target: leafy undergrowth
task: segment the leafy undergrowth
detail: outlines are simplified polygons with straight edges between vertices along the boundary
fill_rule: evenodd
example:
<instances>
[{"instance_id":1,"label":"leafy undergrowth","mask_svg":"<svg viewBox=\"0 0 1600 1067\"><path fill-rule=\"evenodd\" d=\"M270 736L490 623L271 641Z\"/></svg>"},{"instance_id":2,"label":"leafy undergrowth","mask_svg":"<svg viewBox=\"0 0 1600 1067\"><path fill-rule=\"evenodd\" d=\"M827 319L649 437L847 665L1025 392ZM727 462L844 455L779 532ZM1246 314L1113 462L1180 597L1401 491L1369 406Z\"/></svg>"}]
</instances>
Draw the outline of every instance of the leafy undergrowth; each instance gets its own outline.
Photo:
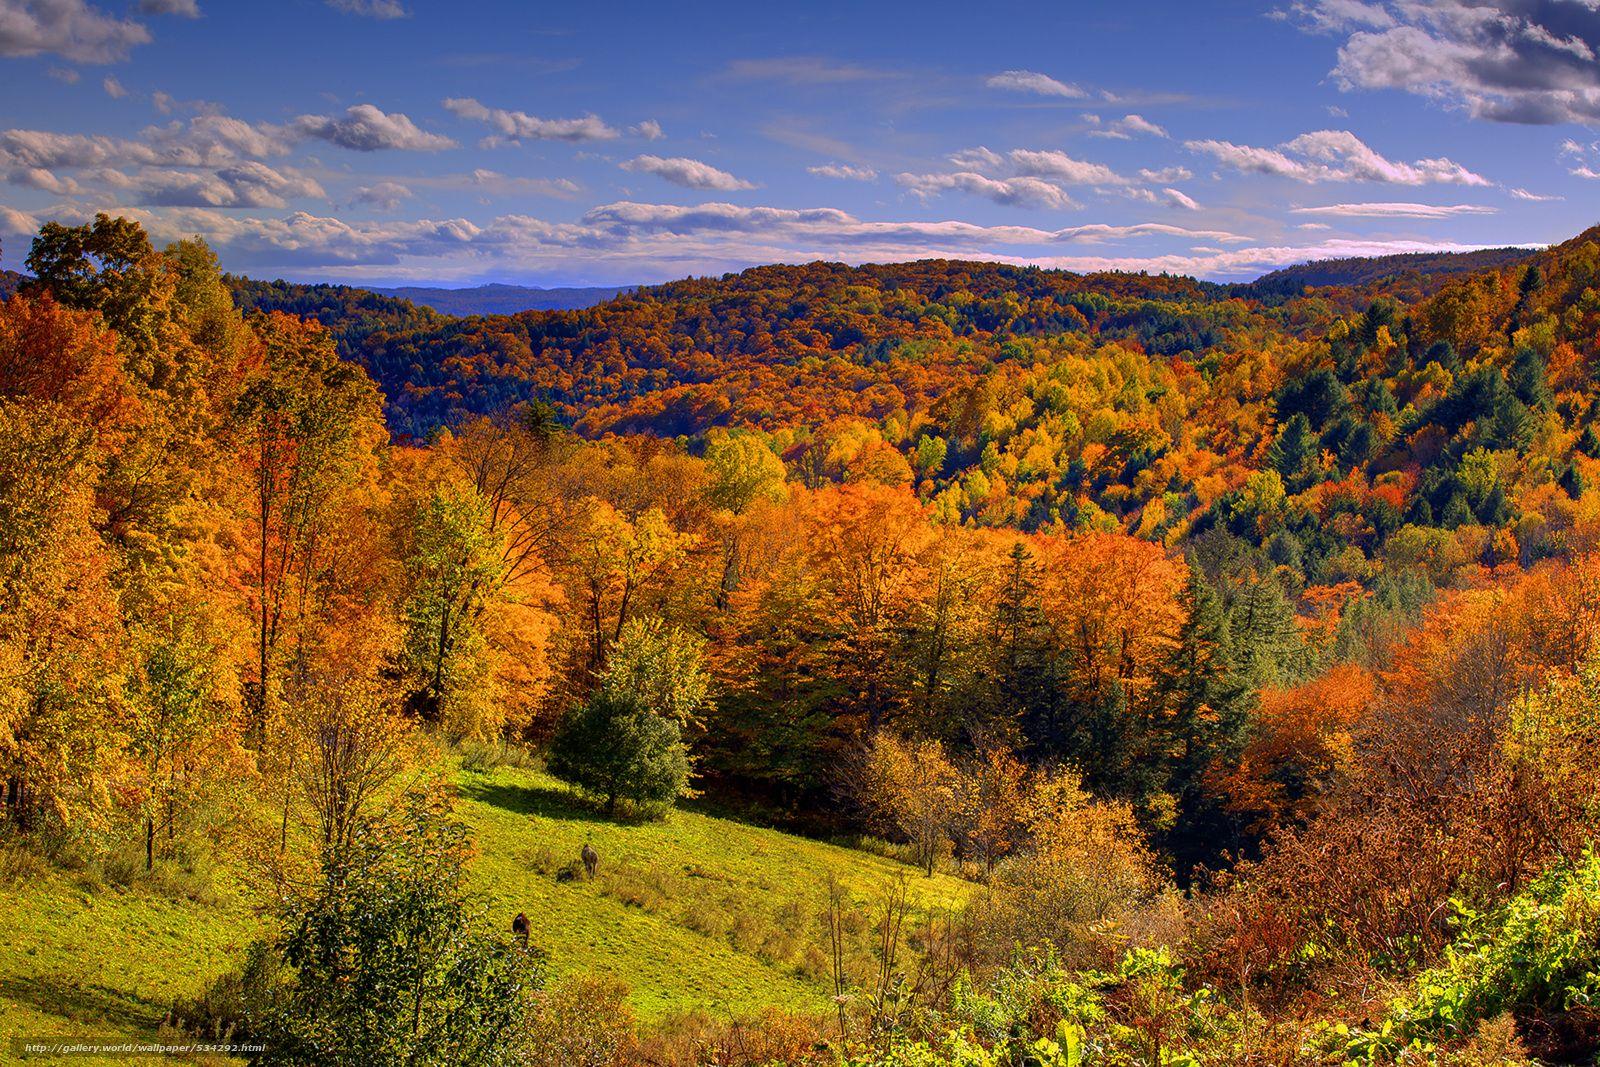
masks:
<instances>
[{"instance_id":1,"label":"leafy undergrowth","mask_svg":"<svg viewBox=\"0 0 1600 1067\"><path fill-rule=\"evenodd\" d=\"M630 986L632 1007L644 1020L691 1009L739 1016L769 1006L809 1012L826 1010L829 985L823 912L829 875L846 888L860 951L864 951L872 907L904 876L914 912L947 908L963 902L971 886L947 875L929 878L894 860L695 813L675 810L660 822L631 823L602 817L554 780L536 771L502 766L482 773L460 770L457 814L471 827L478 851L469 876L487 921L507 931L518 911L529 915L533 940L549 951L553 980L588 972L616 977ZM231 871L220 861L202 894L160 891L135 880L132 889L44 866L5 889L0 901L0 1049L10 1055L14 1038L155 1040L164 1014L175 999L196 997L209 982L239 965L251 940L269 928ZM601 856L598 878L584 880L578 853L588 840Z\"/></svg>"}]
</instances>

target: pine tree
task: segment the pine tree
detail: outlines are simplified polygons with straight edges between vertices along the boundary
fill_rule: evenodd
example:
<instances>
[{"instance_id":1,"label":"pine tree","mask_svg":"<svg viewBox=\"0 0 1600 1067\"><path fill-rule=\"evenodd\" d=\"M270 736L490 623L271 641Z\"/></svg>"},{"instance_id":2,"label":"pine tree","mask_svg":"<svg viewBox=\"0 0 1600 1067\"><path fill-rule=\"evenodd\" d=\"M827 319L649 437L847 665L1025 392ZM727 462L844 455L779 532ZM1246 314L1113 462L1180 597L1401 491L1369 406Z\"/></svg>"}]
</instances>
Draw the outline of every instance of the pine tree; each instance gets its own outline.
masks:
<instances>
[{"instance_id":1,"label":"pine tree","mask_svg":"<svg viewBox=\"0 0 1600 1067\"><path fill-rule=\"evenodd\" d=\"M1025 544L1018 540L1010 551L999 599L995 609L991 642L994 650L993 699L1001 724L1017 724L1032 744L1052 751L1059 746L1060 688L1040 599L1038 565Z\"/></svg>"},{"instance_id":2,"label":"pine tree","mask_svg":"<svg viewBox=\"0 0 1600 1067\"><path fill-rule=\"evenodd\" d=\"M1180 871L1211 861L1232 837L1233 821L1204 783L1205 774L1216 762L1231 763L1242 746L1253 694L1236 669L1234 644L1223 602L1192 560L1182 600L1186 620L1160 683L1169 736L1167 792L1177 801L1176 821L1167 837L1166 848L1178 858Z\"/></svg>"}]
</instances>

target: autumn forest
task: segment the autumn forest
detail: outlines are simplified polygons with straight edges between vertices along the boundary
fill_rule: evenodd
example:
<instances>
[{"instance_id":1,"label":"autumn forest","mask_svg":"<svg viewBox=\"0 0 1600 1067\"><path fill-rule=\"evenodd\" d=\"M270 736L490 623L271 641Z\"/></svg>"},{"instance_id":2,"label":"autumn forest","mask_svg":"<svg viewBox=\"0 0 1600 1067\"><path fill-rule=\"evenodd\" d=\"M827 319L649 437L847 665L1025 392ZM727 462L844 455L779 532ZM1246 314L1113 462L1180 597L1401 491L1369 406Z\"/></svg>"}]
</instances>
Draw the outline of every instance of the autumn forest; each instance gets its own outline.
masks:
<instances>
[{"instance_id":1,"label":"autumn forest","mask_svg":"<svg viewBox=\"0 0 1600 1067\"><path fill-rule=\"evenodd\" d=\"M202 915L226 884L249 915L187 992L145 1011L136 1033L252 1038L262 1063L1043 1065L1590 1062L1600 1049L1600 796L1600 229L1553 247L1319 262L1228 285L1157 273L1079 273L964 261L772 266L645 287L585 309L455 318L359 289L226 275L203 240L156 246L136 221L103 215L84 225L44 224L0 304L0 881L35 900L183 901ZM756 1011L644 1011L637 987L588 974L557 911L484 906L485 867L557 823L579 833L519 874L557 893L603 892L653 920L721 877L700 852L653 852L678 889L626 884L607 842L704 818L758 826L898 873L871 883L777 859L728 908L764 917L760 935L705 919L706 956L671 961L686 972L747 951L809 990ZM505 845L463 813L483 795L534 813Z\"/></svg>"}]
</instances>

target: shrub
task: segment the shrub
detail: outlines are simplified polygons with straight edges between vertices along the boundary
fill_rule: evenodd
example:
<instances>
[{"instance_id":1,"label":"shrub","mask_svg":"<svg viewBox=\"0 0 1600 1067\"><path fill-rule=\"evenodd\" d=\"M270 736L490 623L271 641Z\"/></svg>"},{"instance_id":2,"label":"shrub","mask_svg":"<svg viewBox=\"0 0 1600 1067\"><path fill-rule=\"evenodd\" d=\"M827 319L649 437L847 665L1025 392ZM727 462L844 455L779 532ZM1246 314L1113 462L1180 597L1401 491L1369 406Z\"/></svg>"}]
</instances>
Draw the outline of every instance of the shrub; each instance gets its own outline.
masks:
<instances>
[{"instance_id":1,"label":"shrub","mask_svg":"<svg viewBox=\"0 0 1600 1067\"><path fill-rule=\"evenodd\" d=\"M285 905L279 948L294 977L256 1029L269 1048L261 1062L269 1064L513 1063L528 1049L524 1031L533 994L543 983L543 956L537 949L475 932L462 881L467 853L465 826L447 819L441 804L426 796L409 794L397 818L360 823L347 851L329 857L316 890Z\"/></svg>"},{"instance_id":2,"label":"shrub","mask_svg":"<svg viewBox=\"0 0 1600 1067\"><path fill-rule=\"evenodd\" d=\"M1563 1056L1567 1062L1586 1061L1600 1051L1600 869L1600 856L1591 849L1578 863L1554 868L1489 916L1476 914L1457 901L1462 931L1439 965L1420 974L1411 982L1411 991L1393 1001L1387 1017L1374 1027L1357 1031L1348 1038L1347 1055L1354 1061L1381 1062L1407 1051L1431 1054L1447 1042L1474 1037L1481 1024L1508 1011L1528 1020L1563 1018Z\"/></svg>"},{"instance_id":3,"label":"shrub","mask_svg":"<svg viewBox=\"0 0 1600 1067\"><path fill-rule=\"evenodd\" d=\"M634 1020L626 999L628 988L618 980L588 976L576 976L537 996L531 1016L529 1039L531 1067L609 1067L627 1062L634 1040Z\"/></svg>"},{"instance_id":4,"label":"shrub","mask_svg":"<svg viewBox=\"0 0 1600 1067\"><path fill-rule=\"evenodd\" d=\"M601 691L568 715L552 742L549 759L549 771L604 801L606 812L614 812L618 799L627 800L643 811L657 811L686 793L690 766L678 724L645 710L634 697Z\"/></svg>"}]
</instances>

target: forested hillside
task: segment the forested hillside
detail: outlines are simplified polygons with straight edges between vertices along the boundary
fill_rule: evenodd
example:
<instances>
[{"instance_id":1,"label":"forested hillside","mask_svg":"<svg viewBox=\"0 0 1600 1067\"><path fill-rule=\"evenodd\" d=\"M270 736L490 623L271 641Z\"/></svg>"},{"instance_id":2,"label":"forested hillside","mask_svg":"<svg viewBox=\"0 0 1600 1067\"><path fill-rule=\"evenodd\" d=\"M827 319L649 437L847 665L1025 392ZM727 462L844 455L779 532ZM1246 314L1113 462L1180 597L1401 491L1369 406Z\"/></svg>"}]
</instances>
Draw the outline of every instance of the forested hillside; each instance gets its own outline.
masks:
<instances>
[{"instance_id":1,"label":"forested hillside","mask_svg":"<svg viewBox=\"0 0 1600 1067\"><path fill-rule=\"evenodd\" d=\"M129 220L44 226L27 264L34 275L0 306L0 768L5 780L5 879L113 870L103 882L196 899L219 849L265 916L262 935L169 1024L266 1038L281 1063L351 1062L449 1046L453 1062L946 1064L1580 1062L1600 1051L1593 764L1600 746L1600 229L1521 260L1359 300L1340 287L1266 303L1184 277L1068 273L945 261L854 268L824 263L681 281L577 311L457 320L356 290L224 278L200 242L157 249ZM681 907L682 925L804 980L775 979L783 1012L636 1025L600 1008L622 996L558 963L571 912L482 916L467 889L485 871L613 886L588 853L506 856L521 847L504 819L476 837L456 812L462 765L541 764L496 796L496 806L530 815L558 800L602 845L623 825L674 825L676 804L852 841L904 860L900 874L959 876L971 899L921 910L900 878L876 884L869 900L825 872L744 868L741 891L788 900L793 878L823 879L755 924ZM728 872L685 858L618 889L625 907L680 916L679 899L709 897Z\"/></svg>"},{"instance_id":2,"label":"forested hillside","mask_svg":"<svg viewBox=\"0 0 1600 1067\"><path fill-rule=\"evenodd\" d=\"M1426 287L1426 296L1457 275L1498 269L1522 262L1535 253L1531 248L1500 248L1461 253L1417 253L1325 260L1295 265L1270 272L1247 284L1235 287L1238 292L1268 300L1300 296L1309 288L1349 288L1364 289L1375 286L1416 291L1418 286Z\"/></svg>"},{"instance_id":3,"label":"forested hillside","mask_svg":"<svg viewBox=\"0 0 1600 1067\"><path fill-rule=\"evenodd\" d=\"M487 284L464 288L419 287L379 288L372 290L382 295L396 297L447 314L458 316L508 314L531 310L560 310L589 307L630 291L636 287L567 287L543 288L502 284Z\"/></svg>"}]
</instances>

